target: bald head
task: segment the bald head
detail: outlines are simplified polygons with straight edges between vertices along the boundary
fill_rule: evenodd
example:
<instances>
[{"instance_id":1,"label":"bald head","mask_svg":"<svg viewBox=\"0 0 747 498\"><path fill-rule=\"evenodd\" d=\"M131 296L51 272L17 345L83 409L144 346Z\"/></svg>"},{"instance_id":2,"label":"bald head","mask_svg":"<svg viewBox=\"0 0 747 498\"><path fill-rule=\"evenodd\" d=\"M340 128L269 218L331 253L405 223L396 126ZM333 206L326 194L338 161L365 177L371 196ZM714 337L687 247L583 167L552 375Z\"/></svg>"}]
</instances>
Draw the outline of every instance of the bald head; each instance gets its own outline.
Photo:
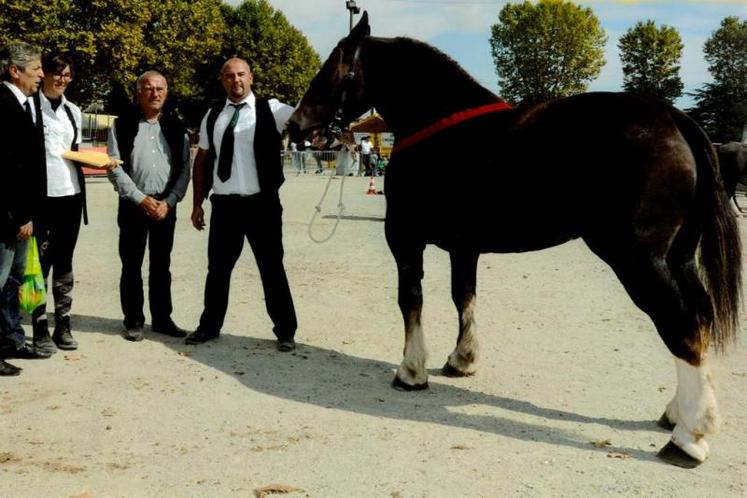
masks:
<instances>
[{"instance_id":1,"label":"bald head","mask_svg":"<svg viewBox=\"0 0 747 498\"><path fill-rule=\"evenodd\" d=\"M144 85L146 80L157 80L165 85L167 85L166 79L163 74L156 70L148 70L143 73L137 78L136 83L136 90L140 91Z\"/></svg>"},{"instance_id":2,"label":"bald head","mask_svg":"<svg viewBox=\"0 0 747 498\"><path fill-rule=\"evenodd\" d=\"M244 59L238 58L231 58L224 63L221 70L221 81L228 98L233 102L239 102L245 99L251 92L251 85L253 81L253 77L248 63Z\"/></svg>"}]
</instances>

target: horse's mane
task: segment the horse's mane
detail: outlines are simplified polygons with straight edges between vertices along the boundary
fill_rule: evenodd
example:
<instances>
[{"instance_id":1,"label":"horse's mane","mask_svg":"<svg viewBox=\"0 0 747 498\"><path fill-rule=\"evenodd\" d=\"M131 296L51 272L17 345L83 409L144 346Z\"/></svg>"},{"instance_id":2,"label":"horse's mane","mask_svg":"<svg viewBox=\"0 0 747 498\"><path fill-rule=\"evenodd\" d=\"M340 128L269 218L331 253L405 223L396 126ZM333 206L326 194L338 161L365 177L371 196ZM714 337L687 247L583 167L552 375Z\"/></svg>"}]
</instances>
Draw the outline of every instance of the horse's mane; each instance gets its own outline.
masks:
<instances>
[{"instance_id":1,"label":"horse's mane","mask_svg":"<svg viewBox=\"0 0 747 498\"><path fill-rule=\"evenodd\" d=\"M470 93L477 92L471 96L483 99L494 100L499 99L496 95L478 82L453 59L435 47L426 43L406 37L384 38L371 38L390 46L397 54L396 60L400 60L423 79L432 78L430 87L437 91L444 88L455 90L469 90ZM391 58L391 64L394 64L395 58ZM398 69L392 66L392 72Z\"/></svg>"}]
</instances>

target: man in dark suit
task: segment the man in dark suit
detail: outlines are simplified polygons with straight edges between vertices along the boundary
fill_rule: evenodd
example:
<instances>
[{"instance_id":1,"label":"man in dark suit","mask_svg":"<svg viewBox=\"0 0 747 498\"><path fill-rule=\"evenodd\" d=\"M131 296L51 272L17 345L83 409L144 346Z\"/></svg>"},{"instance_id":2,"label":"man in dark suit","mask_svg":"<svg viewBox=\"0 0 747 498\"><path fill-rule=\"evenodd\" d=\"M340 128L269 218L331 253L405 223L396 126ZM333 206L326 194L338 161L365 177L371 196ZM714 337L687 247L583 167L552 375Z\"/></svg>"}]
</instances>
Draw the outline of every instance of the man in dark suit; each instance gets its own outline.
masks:
<instances>
[{"instance_id":1,"label":"man in dark suit","mask_svg":"<svg viewBox=\"0 0 747 498\"><path fill-rule=\"evenodd\" d=\"M204 309L197 330L186 339L187 344L200 344L218 337L227 311L230 279L233 268L241 253L246 237L253 251L262 282L268 314L273 322L278 351L286 352L295 349L294 337L297 326L295 311L283 263L282 226L282 210L278 190L284 180L281 161L281 133L294 109L274 99L258 98L250 91L253 77L248 63L243 59L231 58L223 66L220 78L228 98L210 109L202 121L199 146L194 166L194 204L191 223L200 231L205 227L202 203L212 187L213 192L208 249L208 273L205 286Z\"/></svg>"},{"instance_id":2,"label":"man in dark suit","mask_svg":"<svg viewBox=\"0 0 747 498\"><path fill-rule=\"evenodd\" d=\"M44 145L41 113L34 108L32 95L37 91L43 77L40 49L26 43L21 42L7 45L0 53L0 71L3 75L0 88L0 375L19 375L20 369L5 362L5 358L37 359L52 356L48 353L39 351L25 342L25 333L20 324L20 312L18 304L18 289L24 274L28 241L33 232L32 218L44 199L46 186Z\"/></svg>"}]
</instances>

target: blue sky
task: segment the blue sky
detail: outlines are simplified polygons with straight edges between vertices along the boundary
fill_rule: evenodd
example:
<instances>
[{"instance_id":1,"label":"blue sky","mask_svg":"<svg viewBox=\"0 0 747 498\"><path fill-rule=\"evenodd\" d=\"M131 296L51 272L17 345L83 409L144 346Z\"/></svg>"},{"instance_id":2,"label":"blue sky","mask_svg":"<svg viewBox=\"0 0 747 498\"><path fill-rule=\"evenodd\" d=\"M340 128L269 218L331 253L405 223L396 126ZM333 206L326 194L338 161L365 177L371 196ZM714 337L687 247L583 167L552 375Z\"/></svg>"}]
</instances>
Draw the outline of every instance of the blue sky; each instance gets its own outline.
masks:
<instances>
[{"instance_id":1,"label":"blue sky","mask_svg":"<svg viewBox=\"0 0 747 498\"><path fill-rule=\"evenodd\" d=\"M497 22L500 9L509 2L505 0L356 0L360 9L368 11L373 36L408 36L430 43L446 53L458 62L476 79L494 92L499 93L489 46L490 27ZM617 47L618 38L637 22L650 19L659 25L666 24L677 29L685 44L680 73L687 93L711 80L702 53L703 44L725 17L732 15L747 21L747 0L579 0L574 3L592 8L607 33L606 57L607 61L598 79L591 83L589 90L621 90L622 75ZM349 14L345 7L345 0L269 0L270 4L283 12L292 24L302 31L324 60L340 38L347 34L349 23ZM678 106L689 107L693 100L685 96L677 101ZM239 0L231 0L230 4L238 4Z\"/></svg>"}]
</instances>

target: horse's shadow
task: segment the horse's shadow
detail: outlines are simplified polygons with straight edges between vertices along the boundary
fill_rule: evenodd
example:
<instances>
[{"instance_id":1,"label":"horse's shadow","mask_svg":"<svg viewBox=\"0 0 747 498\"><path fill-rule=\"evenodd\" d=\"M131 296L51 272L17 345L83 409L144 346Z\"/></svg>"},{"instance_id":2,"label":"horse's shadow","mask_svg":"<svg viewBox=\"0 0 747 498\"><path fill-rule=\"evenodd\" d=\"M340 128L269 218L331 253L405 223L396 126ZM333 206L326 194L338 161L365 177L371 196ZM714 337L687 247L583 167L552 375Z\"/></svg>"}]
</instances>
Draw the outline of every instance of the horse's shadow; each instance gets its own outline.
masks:
<instances>
[{"instance_id":1,"label":"horse's shadow","mask_svg":"<svg viewBox=\"0 0 747 498\"><path fill-rule=\"evenodd\" d=\"M541 419L604 425L616 430L633 431L661 431L652 420L627 420L594 417L540 406L533 403L475 391L438 382L440 371L431 371L430 389L422 392L410 393L396 391L389 386L397 365L382 361L352 356L331 350L300 343L296 351L290 354L276 352L274 341L224 333L218 340L199 346L187 346L183 340L152 333L146 329L146 339L160 342L185 356L233 377L249 389L299 402L373 416L440 424L444 426L481 431L515 439L566 446L585 450L624 453L641 460L656 460L652 453L633 448L614 446L597 447L577 434L543 423ZM122 321L93 316L73 315L75 331L95 333L118 334L122 328ZM537 424L501 416L500 410L537 417ZM484 414L465 413L460 407L470 411L475 406Z\"/></svg>"}]
</instances>

